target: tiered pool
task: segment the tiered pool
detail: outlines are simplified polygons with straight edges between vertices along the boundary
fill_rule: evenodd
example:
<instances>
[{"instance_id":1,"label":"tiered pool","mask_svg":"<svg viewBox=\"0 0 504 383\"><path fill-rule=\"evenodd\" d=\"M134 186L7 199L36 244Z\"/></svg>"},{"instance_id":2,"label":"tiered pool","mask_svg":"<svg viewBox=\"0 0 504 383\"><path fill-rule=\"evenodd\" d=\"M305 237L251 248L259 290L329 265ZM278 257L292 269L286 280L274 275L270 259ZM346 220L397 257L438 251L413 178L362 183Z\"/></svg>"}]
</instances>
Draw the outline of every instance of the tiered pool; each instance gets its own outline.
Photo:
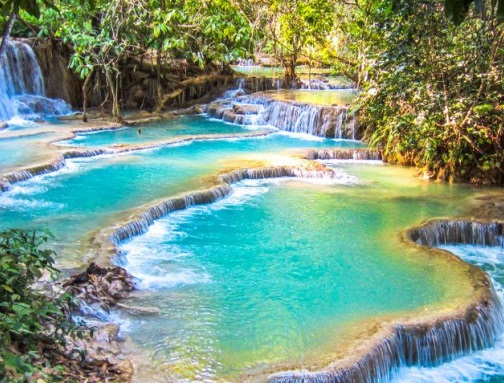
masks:
<instances>
[{"instance_id":1,"label":"tiered pool","mask_svg":"<svg viewBox=\"0 0 504 383\"><path fill-rule=\"evenodd\" d=\"M337 162L328 164L338 170L336 178L312 181L295 179L246 180L234 185L232 194L216 203L191 207L156 221L147 232L120 245L125 268L139 278L138 290L123 305L148 308L149 316L138 310L123 309L112 312L129 338L125 345L128 355L135 355L137 382L241 381L265 380L270 372L293 368L317 370L347 355L385 323L452 312L472 299L474 294L469 265L447 257L433 256L420 248L405 245L399 232L428 218L461 214L477 192L468 187L435 184L415 178L411 170L384 165ZM139 214L156 201L213 185L215 175L246 167L300 165L299 153L310 148L326 149L363 147L355 141L324 139L276 132L260 137L222 138L219 134L242 134L247 129L194 115L150 126L120 130L83 134L66 143L83 149L115 144L131 146L160 142L182 136L209 135L200 140L96 157L68 160L63 170L13 185L12 190L0 194L0 227L46 227L58 237L59 266L68 269L82 266L96 254L91 243L97 232ZM16 147L33 138L19 138Z\"/></svg>"},{"instance_id":2,"label":"tiered pool","mask_svg":"<svg viewBox=\"0 0 504 383\"><path fill-rule=\"evenodd\" d=\"M181 116L168 121L162 121L140 126L132 126L119 129L113 129L102 131L84 133L80 133L74 138L63 143L67 145L80 147L120 145L123 144L145 144L182 136L210 135L215 134L240 134L250 132L251 128L247 129L235 124L225 124L210 120L201 115L193 116Z\"/></svg>"}]
</instances>

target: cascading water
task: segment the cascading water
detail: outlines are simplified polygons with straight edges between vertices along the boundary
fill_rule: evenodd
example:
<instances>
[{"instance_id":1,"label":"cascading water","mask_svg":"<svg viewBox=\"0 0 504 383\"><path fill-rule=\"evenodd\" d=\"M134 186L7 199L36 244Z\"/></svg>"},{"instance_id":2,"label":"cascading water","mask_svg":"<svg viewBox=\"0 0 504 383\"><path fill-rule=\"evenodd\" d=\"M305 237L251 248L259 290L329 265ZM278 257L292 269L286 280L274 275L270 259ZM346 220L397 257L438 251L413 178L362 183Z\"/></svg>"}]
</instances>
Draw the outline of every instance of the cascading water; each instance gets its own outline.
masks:
<instances>
[{"instance_id":1,"label":"cascading water","mask_svg":"<svg viewBox=\"0 0 504 383\"><path fill-rule=\"evenodd\" d=\"M354 88L354 84L334 84L330 83L327 79L321 78L315 78L317 79L305 80L301 80L300 85L300 89L323 90L351 89Z\"/></svg>"},{"instance_id":2,"label":"cascading water","mask_svg":"<svg viewBox=\"0 0 504 383\"><path fill-rule=\"evenodd\" d=\"M0 59L0 120L9 120L15 116L20 116L27 119L37 119L44 115L63 115L72 113L70 107L62 100L45 98L44 81L42 73L36 57L31 47L26 43L19 41L8 41L5 51Z\"/></svg>"},{"instance_id":3,"label":"cascading water","mask_svg":"<svg viewBox=\"0 0 504 383\"><path fill-rule=\"evenodd\" d=\"M488 274L492 281L501 304L504 299L504 245L503 224L498 222L475 222L460 220L446 220L442 221L434 221L410 233L410 237L418 243L437 247L452 252L464 260L481 268ZM502 332L493 347L479 351L434 368L414 367L403 369L392 383L403 383L416 382L420 383L441 382L460 383L465 382L482 383L487 382L500 383L504 381L504 338Z\"/></svg>"},{"instance_id":4,"label":"cascading water","mask_svg":"<svg viewBox=\"0 0 504 383\"><path fill-rule=\"evenodd\" d=\"M322 137L328 137L342 139L356 139L356 125L353 118L347 115L348 106L342 105L318 105L290 100L278 100L270 98L266 94L258 96L246 96L231 100L224 100L210 104L206 111L209 116L229 122L246 125L270 125L281 130L293 133L302 133Z\"/></svg>"}]
</instances>

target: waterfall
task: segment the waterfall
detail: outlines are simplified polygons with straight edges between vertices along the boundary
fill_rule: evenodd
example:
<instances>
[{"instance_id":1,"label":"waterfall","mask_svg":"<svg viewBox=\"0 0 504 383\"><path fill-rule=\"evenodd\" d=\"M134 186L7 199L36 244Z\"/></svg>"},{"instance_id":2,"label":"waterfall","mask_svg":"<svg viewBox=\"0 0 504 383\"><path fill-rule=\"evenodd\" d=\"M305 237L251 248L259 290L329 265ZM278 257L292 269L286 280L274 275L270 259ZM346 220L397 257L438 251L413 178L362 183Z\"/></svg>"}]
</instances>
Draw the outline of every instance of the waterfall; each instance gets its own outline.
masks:
<instances>
[{"instance_id":1,"label":"waterfall","mask_svg":"<svg viewBox=\"0 0 504 383\"><path fill-rule=\"evenodd\" d=\"M245 95L246 93L244 89L246 80L242 77L241 77L236 80L235 89L226 90L221 97L222 98L224 99L235 98L239 96Z\"/></svg>"},{"instance_id":2,"label":"waterfall","mask_svg":"<svg viewBox=\"0 0 504 383\"><path fill-rule=\"evenodd\" d=\"M304 158L310 160L347 160L368 161L372 160L377 161L382 159L381 155L379 151L375 149L339 149L320 149L312 150L308 151Z\"/></svg>"},{"instance_id":3,"label":"waterfall","mask_svg":"<svg viewBox=\"0 0 504 383\"><path fill-rule=\"evenodd\" d=\"M232 190L230 184L238 182L246 179L260 179L284 177L290 177L318 179L326 178L329 179L334 179L342 176L336 170L327 168L318 170L316 169L307 169L295 167L279 166L281 167L269 167L253 169L240 169L223 174L220 178L221 184L209 189L186 194L180 197L175 197L161 202L148 208L137 218L115 229L109 237L109 241L115 246L125 240L141 234L145 233L155 220L165 216L173 211L182 210L192 206L206 204L214 202L230 194Z\"/></svg>"},{"instance_id":4,"label":"waterfall","mask_svg":"<svg viewBox=\"0 0 504 383\"><path fill-rule=\"evenodd\" d=\"M331 84L327 79L321 78L316 78L309 80L301 80L300 85L300 89L323 90L352 89L356 88L354 84Z\"/></svg>"},{"instance_id":5,"label":"waterfall","mask_svg":"<svg viewBox=\"0 0 504 383\"><path fill-rule=\"evenodd\" d=\"M419 244L429 246L434 246L450 244L465 244L485 246L500 246L504 247L504 224L499 222L480 222L460 220L437 220L428 223L421 227L411 231L409 234L410 239Z\"/></svg>"},{"instance_id":6,"label":"waterfall","mask_svg":"<svg viewBox=\"0 0 504 383\"><path fill-rule=\"evenodd\" d=\"M321 137L352 139L356 139L356 125L354 119L348 116L348 106L332 106L307 104L289 101L279 101L263 96L245 96L232 100L227 99L215 102L207 106L206 112L209 116L229 122L246 125L271 125L280 130L295 133L303 133Z\"/></svg>"},{"instance_id":7,"label":"waterfall","mask_svg":"<svg viewBox=\"0 0 504 383\"><path fill-rule=\"evenodd\" d=\"M8 120L17 115L30 119L36 119L43 115L62 115L71 113L71 109L64 101L55 99L49 99L45 97L44 80L41 70L34 52L28 44L20 41L9 41L6 46L6 50L0 59L1 63L0 68L0 120Z\"/></svg>"},{"instance_id":8,"label":"waterfall","mask_svg":"<svg viewBox=\"0 0 504 383\"><path fill-rule=\"evenodd\" d=\"M290 371L271 375L269 381L271 383L364 383L387 382L394 376L397 369L403 366L417 365L422 366L432 366L452 360L469 352L492 346L496 338L502 330L502 309L499 299L492 289L487 301L476 307L469 309L465 317L443 321L431 325L420 325L398 326L394 329L393 334L385 339L372 349L358 361L340 369L316 372L302 371Z\"/></svg>"},{"instance_id":9,"label":"waterfall","mask_svg":"<svg viewBox=\"0 0 504 383\"><path fill-rule=\"evenodd\" d=\"M57 171L61 169L65 166L65 160L64 156L60 156L55 162L41 165L34 166L34 167L5 175L0 179L0 192L4 192L10 190L12 184L20 182L25 181L38 175L45 174Z\"/></svg>"},{"instance_id":10,"label":"waterfall","mask_svg":"<svg viewBox=\"0 0 504 383\"><path fill-rule=\"evenodd\" d=\"M340 368L329 368L325 371L289 371L270 375L269 383L370 383L390 381L400 367L413 365L428 367L452 360L465 354L493 346L497 338L502 334L504 323L502 305L489 277L481 271L477 277L479 285L487 288L480 298L464 312L452 318L442 318L430 323L420 323L394 326L391 333L356 361L352 361ZM504 246L504 225L500 222L478 222L462 220L435 220L408 232L409 239L421 245L434 246L445 244L471 244L487 246Z\"/></svg>"}]
</instances>

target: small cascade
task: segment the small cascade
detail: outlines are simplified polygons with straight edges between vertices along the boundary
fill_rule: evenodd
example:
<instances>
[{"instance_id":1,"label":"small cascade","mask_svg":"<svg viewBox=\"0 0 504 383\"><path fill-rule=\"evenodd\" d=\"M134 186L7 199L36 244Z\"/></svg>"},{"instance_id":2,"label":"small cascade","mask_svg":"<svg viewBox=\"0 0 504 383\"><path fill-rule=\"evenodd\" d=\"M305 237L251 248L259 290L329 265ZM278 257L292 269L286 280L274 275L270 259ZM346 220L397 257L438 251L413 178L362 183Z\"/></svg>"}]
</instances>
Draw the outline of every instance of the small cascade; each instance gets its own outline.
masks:
<instances>
[{"instance_id":1,"label":"small cascade","mask_svg":"<svg viewBox=\"0 0 504 383\"><path fill-rule=\"evenodd\" d=\"M28 119L38 119L42 115L63 115L71 113L71 109L64 101L56 99L51 99L44 97L45 93L44 86L44 79L36 57L32 49L28 44L18 41L8 41L6 50L0 59L1 63L0 68L0 120L8 120L18 115Z\"/></svg>"},{"instance_id":2,"label":"small cascade","mask_svg":"<svg viewBox=\"0 0 504 383\"><path fill-rule=\"evenodd\" d=\"M3 192L10 190L12 184L20 182L25 181L36 176L49 173L54 172L61 169L65 166L65 160L62 155L58 160L52 163L36 166L28 169L13 173L8 174L4 176L0 181L0 191Z\"/></svg>"},{"instance_id":3,"label":"small cascade","mask_svg":"<svg viewBox=\"0 0 504 383\"><path fill-rule=\"evenodd\" d=\"M110 241L117 246L120 242L146 232L149 226L153 224L155 220L160 218L171 212L185 209L191 206L210 203L222 198L231 192L231 187L227 185L222 185L211 189L196 192L185 195L181 197L177 197L161 202L161 203L151 207L144 212L139 219L131 222L119 228L110 236Z\"/></svg>"},{"instance_id":4,"label":"small cascade","mask_svg":"<svg viewBox=\"0 0 504 383\"><path fill-rule=\"evenodd\" d=\"M237 66L250 67L255 65L254 59L251 58L247 59L239 58L238 61Z\"/></svg>"},{"instance_id":5,"label":"small cascade","mask_svg":"<svg viewBox=\"0 0 504 383\"><path fill-rule=\"evenodd\" d=\"M116 151L105 148L98 148L96 149L74 150L72 150L68 151L63 154L64 159L81 158L88 158L106 154L112 154L118 152Z\"/></svg>"},{"instance_id":6,"label":"small cascade","mask_svg":"<svg viewBox=\"0 0 504 383\"><path fill-rule=\"evenodd\" d=\"M228 90L224 92L221 98L225 99L234 98L245 95L246 94L244 89L246 80L242 77L241 77L236 80L236 88L234 89Z\"/></svg>"},{"instance_id":7,"label":"small cascade","mask_svg":"<svg viewBox=\"0 0 504 383\"><path fill-rule=\"evenodd\" d=\"M310 160L344 160L367 161L378 161L382 160L381 154L378 150L366 149L320 149L316 150L312 150L308 151L304 158Z\"/></svg>"},{"instance_id":8,"label":"small cascade","mask_svg":"<svg viewBox=\"0 0 504 383\"><path fill-rule=\"evenodd\" d=\"M331 84L327 79L321 78L317 78L309 80L300 80L300 89L323 90L335 90L348 89L352 89L356 86L353 84Z\"/></svg>"},{"instance_id":9,"label":"small cascade","mask_svg":"<svg viewBox=\"0 0 504 383\"><path fill-rule=\"evenodd\" d=\"M270 125L280 130L295 133L303 133L321 137L344 139L357 139L355 119L347 114L349 106L337 105L318 105L287 101L279 101L260 95L258 96L245 96L232 100L223 100L212 103L206 107L206 112L209 116L233 123L245 125Z\"/></svg>"},{"instance_id":10,"label":"small cascade","mask_svg":"<svg viewBox=\"0 0 504 383\"><path fill-rule=\"evenodd\" d=\"M137 219L130 222L116 229L109 237L110 242L116 246L125 240L147 232L148 228L158 219L165 216L173 211L182 210L192 206L211 203L223 198L231 193L232 189L230 184L238 182L247 179L260 179L286 177L290 177L320 179L324 178L331 179L341 177L341 174L335 170L326 168L320 170L281 166L282 167L271 167L252 169L240 169L224 174L220 177L223 184L206 190L198 191L181 196L172 198L150 207Z\"/></svg>"},{"instance_id":11,"label":"small cascade","mask_svg":"<svg viewBox=\"0 0 504 383\"><path fill-rule=\"evenodd\" d=\"M290 371L273 375L269 379L269 383L365 383L386 382L390 381L400 367L416 365L425 367L432 366L452 360L469 352L483 349L492 346L495 340L502 330L503 324L502 308L496 293L492 290L488 301L481 305L468 310L465 317L451 320L441 321L430 326L396 326L393 334L382 341L359 360L347 367L335 370L313 372L305 371Z\"/></svg>"},{"instance_id":12,"label":"small cascade","mask_svg":"<svg viewBox=\"0 0 504 383\"><path fill-rule=\"evenodd\" d=\"M504 318L502 304L492 285L491 279L484 273L481 284L489 287L477 304L473 304L462 314L450 319L440 319L431 323L395 326L391 335L386 337L356 362L351 362L345 367L323 371L289 371L271 375L269 379L269 383L370 383L390 381L400 367L411 366L432 367L455 359L468 353L492 347L504 329ZM449 244L468 244L488 246L504 246L504 224L497 222L484 223L460 220L431 221L422 227L409 231L409 238L419 244L430 246Z\"/></svg>"},{"instance_id":13,"label":"small cascade","mask_svg":"<svg viewBox=\"0 0 504 383\"><path fill-rule=\"evenodd\" d=\"M422 245L430 246L434 246L450 244L465 244L485 246L500 246L504 247L504 224L500 222L479 222L460 220L436 220L421 227L413 230L409 233L409 237L415 242Z\"/></svg>"}]
</instances>

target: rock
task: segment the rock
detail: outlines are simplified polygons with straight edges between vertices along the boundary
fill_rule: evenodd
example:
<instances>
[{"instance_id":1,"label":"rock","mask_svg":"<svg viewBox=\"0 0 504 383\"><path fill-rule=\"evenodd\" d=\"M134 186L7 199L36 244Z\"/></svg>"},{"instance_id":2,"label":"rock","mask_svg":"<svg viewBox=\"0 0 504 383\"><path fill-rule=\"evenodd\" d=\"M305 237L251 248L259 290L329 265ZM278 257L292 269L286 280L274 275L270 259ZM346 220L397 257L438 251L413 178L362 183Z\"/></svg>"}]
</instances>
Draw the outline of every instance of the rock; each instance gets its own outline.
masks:
<instances>
[{"instance_id":1,"label":"rock","mask_svg":"<svg viewBox=\"0 0 504 383\"><path fill-rule=\"evenodd\" d=\"M129 314L134 315L140 316L149 315L155 315L159 313L160 312L159 308L155 307L149 307L131 306L126 304L120 303L119 302L116 306L128 312Z\"/></svg>"},{"instance_id":2,"label":"rock","mask_svg":"<svg viewBox=\"0 0 504 383\"><path fill-rule=\"evenodd\" d=\"M261 105L238 104L237 104L233 104L233 111L235 114L244 115L257 114L261 111L262 107Z\"/></svg>"},{"instance_id":3,"label":"rock","mask_svg":"<svg viewBox=\"0 0 504 383\"><path fill-rule=\"evenodd\" d=\"M226 110L223 115L222 120L226 122L236 123L240 123L238 116L232 111L230 110ZM241 119L243 119L243 115L239 117L241 117Z\"/></svg>"},{"instance_id":4,"label":"rock","mask_svg":"<svg viewBox=\"0 0 504 383\"><path fill-rule=\"evenodd\" d=\"M134 369L132 364L130 360L123 360L121 361L115 365L115 367L118 371L121 379L121 381L125 382L126 381L131 381L134 373Z\"/></svg>"},{"instance_id":5,"label":"rock","mask_svg":"<svg viewBox=\"0 0 504 383\"><path fill-rule=\"evenodd\" d=\"M119 326L113 323L108 323L98 328L93 331L93 339L95 342L106 343L114 342L118 335L119 331Z\"/></svg>"},{"instance_id":6,"label":"rock","mask_svg":"<svg viewBox=\"0 0 504 383\"><path fill-rule=\"evenodd\" d=\"M63 284L66 290L76 297L88 303L99 303L106 308L115 305L117 301L127 296L129 292L134 291L134 286L133 277L126 272L122 267L116 267L104 268L99 266L92 262L86 271L80 274L72 276L68 281Z\"/></svg>"},{"instance_id":7,"label":"rock","mask_svg":"<svg viewBox=\"0 0 504 383\"><path fill-rule=\"evenodd\" d=\"M209 116L219 119L222 119L225 111L226 109L219 103L212 103L207 107L206 111Z\"/></svg>"}]
</instances>

